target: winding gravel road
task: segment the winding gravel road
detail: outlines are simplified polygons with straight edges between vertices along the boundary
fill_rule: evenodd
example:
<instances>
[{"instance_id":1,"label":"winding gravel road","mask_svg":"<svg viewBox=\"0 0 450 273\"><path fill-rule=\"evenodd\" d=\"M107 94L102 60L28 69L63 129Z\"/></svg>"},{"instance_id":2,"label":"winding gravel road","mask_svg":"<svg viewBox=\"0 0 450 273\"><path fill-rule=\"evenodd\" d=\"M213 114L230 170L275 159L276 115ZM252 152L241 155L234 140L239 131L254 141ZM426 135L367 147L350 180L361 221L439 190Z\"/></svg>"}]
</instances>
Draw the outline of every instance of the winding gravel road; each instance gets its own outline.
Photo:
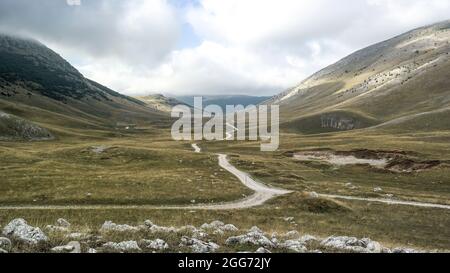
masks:
<instances>
[{"instance_id":1,"label":"winding gravel road","mask_svg":"<svg viewBox=\"0 0 450 273\"><path fill-rule=\"evenodd\" d=\"M70 209L77 210L81 209L86 210L111 209L151 209L174 210L178 209L185 210L226 210L243 209L258 206L275 197L291 193L291 191L270 187L253 179L249 174L239 170L231 164L225 154L218 154L219 166L232 174L238 178L242 184L254 191L254 194L246 198L236 201L210 205L201 204L184 206L162 206L140 205L73 205L61 206L57 205L15 206L0 206L0 210L65 210ZM437 204L406 201L402 201L385 199L369 198L324 194L317 194L321 197L327 198L371 202L375 202L393 205L402 205L419 207L445 209L450 209L450 205ZM195 153L201 153L201 148L196 144L192 144Z\"/></svg>"}]
</instances>

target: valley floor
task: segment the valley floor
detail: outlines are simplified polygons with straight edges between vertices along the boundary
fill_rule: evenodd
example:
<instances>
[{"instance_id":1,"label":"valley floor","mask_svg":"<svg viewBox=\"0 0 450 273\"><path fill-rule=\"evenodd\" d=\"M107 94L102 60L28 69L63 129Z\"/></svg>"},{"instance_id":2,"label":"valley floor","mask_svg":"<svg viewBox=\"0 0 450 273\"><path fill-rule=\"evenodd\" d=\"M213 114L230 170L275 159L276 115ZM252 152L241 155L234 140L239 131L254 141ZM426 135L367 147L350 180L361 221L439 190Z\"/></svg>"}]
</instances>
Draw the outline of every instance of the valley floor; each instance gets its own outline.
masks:
<instances>
[{"instance_id":1,"label":"valley floor","mask_svg":"<svg viewBox=\"0 0 450 273\"><path fill-rule=\"evenodd\" d=\"M415 159L448 161L450 132L439 132L410 135L370 134L357 131L351 133L329 134L317 136L283 135L281 149L274 153L259 153L259 143L245 142L199 142L202 152L195 153L190 143L177 143L162 135L150 141L140 134L129 137L80 141L57 140L49 142L1 143L2 175L0 205L12 208L0 210L0 226L5 227L12 219L23 217L32 225L44 227L62 217L70 221L75 228L83 230L97 230L107 220L136 226L147 219L166 226L200 225L217 220L234 224L242 230L256 225L267 233L285 233L292 230L325 238L331 235L354 236L360 238L368 237L388 247L398 246L429 250L450 250L450 210L444 208L450 205L450 167L443 165L415 172L395 172L374 168L367 165L350 165L338 166L316 161L299 162L292 158L294 152L318 150L350 151L355 149L403 151ZM247 172L254 178L270 188L287 189L290 193L271 199L259 206L237 209L205 210L194 207L200 204L208 206L243 199L254 194L238 178L219 166L218 153L227 154L230 161L237 169ZM421 207L377 202L384 199L435 204L442 207ZM339 200L325 194L353 197ZM16 210L14 206L32 206L36 208ZM57 209L43 209L39 206L61 206ZM158 206L174 207L162 211ZM107 207L114 203L121 209Z\"/></svg>"}]
</instances>

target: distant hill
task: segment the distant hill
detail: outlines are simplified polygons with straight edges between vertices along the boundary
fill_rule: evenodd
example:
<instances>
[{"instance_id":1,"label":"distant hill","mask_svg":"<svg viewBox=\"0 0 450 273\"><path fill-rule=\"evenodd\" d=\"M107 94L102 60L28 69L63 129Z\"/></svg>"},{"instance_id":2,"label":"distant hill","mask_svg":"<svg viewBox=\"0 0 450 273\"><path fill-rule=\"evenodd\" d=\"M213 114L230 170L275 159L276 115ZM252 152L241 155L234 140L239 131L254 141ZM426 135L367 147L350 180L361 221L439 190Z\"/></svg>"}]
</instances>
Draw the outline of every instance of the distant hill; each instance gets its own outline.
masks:
<instances>
[{"instance_id":1,"label":"distant hill","mask_svg":"<svg viewBox=\"0 0 450 273\"><path fill-rule=\"evenodd\" d=\"M450 20L414 30L358 51L316 73L296 86L272 98L266 102L280 104L282 125L289 131L308 133L315 133L356 129L376 126L377 129L401 130L450 130Z\"/></svg>"},{"instance_id":2,"label":"distant hill","mask_svg":"<svg viewBox=\"0 0 450 273\"><path fill-rule=\"evenodd\" d=\"M191 106L174 98L167 97L161 94L151 94L153 95L141 96L135 98L143 102L148 106L157 110L164 112L171 112L172 108L173 107L179 105L184 105Z\"/></svg>"},{"instance_id":3,"label":"distant hill","mask_svg":"<svg viewBox=\"0 0 450 273\"><path fill-rule=\"evenodd\" d=\"M5 35L0 35L0 111L17 116L27 121L32 121L44 127L57 127L56 130L63 130L67 128L100 129L108 129L115 128L117 124L154 124L163 123L167 118L166 114L149 107L145 103L130 97L122 95L98 83L87 79L59 55L37 41Z\"/></svg>"},{"instance_id":4,"label":"distant hill","mask_svg":"<svg viewBox=\"0 0 450 273\"><path fill-rule=\"evenodd\" d=\"M221 96L219 95L215 96L203 95L197 95L203 97L203 107L210 105L218 105L224 109L225 109L226 105L241 105L245 106L252 105L256 105L269 99L271 97L257 96L233 95L225 95ZM185 103L193 106L194 102L194 96L175 96L176 99Z\"/></svg>"}]
</instances>

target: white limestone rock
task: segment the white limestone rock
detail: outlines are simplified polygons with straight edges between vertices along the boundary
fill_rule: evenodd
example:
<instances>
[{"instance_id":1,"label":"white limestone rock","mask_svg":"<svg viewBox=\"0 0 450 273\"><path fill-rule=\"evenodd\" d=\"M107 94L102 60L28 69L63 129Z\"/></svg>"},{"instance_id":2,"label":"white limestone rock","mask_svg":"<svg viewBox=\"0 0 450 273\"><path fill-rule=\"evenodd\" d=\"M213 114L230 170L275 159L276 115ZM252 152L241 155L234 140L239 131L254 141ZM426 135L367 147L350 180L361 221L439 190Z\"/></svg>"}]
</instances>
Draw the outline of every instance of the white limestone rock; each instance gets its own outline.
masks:
<instances>
[{"instance_id":1,"label":"white limestone rock","mask_svg":"<svg viewBox=\"0 0 450 273\"><path fill-rule=\"evenodd\" d=\"M24 219L18 218L20 219L15 219L11 221L8 225L4 227L3 231L3 235L18 241L24 243L31 245L36 245L48 241L48 238L40 228L30 226Z\"/></svg>"},{"instance_id":2,"label":"white limestone rock","mask_svg":"<svg viewBox=\"0 0 450 273\"><path fill-rule=\"evenodd\" d=\"M189 247L195 253L210 253L214 252L218 249L221 247L215 243L211 242L207 242L194 238L190 238L186 236L183 236L181 240L180 247Z\"/></svg>"},{"instance_id":3,"label":"white limestone rock","mask_svg":"<svg viewBox=\"0 0 450 273\"><path fill-rule=\"evenodd\" d=\"M163 239L149 240L144 239L140 241L140 245L145 249L154 250L160 251L165 250L169 248L169 246Z\"/></svg>"},{"instance_id":4,"label":"white limestone rock","mask_svg":"<svg viewBox=\"0 0 450 273\"><path fill-rule=\"evenodd\" d=\"M130 253L140 252L142 251L137 242L135 241L124 241L122 242L117 243L113 242L110 242L103 244L102 248L107 252L111 252Z\"/></svg>"}]
</instances>

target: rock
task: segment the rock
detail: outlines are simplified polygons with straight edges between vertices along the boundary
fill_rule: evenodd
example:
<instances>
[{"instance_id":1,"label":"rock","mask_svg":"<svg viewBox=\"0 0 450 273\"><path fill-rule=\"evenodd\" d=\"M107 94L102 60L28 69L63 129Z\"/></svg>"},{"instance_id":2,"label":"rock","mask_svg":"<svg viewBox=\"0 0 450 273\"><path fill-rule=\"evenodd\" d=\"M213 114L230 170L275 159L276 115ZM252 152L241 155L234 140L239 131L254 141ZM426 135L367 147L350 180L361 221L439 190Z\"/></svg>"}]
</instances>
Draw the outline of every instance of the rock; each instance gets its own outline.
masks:
<instances>
[{"instance_id":1,"label":"rock","mask_svg":"<svg viewBox=\"0 0 450 273\"><path fill-rule=\"evenodd\" d=\"M271 253L271 251L263 247L258 248L255 252L256 253L264 254L267 253Z\"/></svg>"},{"instance_id":2,"label":"rock","mask_svg":"<svg viewBox=\"0 0 450 273\"><path fill-rule=\"evenodd\" d=\"M144 224L146 227L150 228L154 225L153 222L149 220L146 220L145 219Z\"/></svg>"},{"instance_id":3,"label":"rock","mask_svg":"<svg viewBox=\"0 0 450 273\"><path fill-rule=\"evenodd\" d=\"M0 254L7 254L8 252L8 251L1 248L0 249Z\"/></svg>"},{"instance_id":4,"label":"rock","mask_svg":"<svg viewBox=\"0 0 450 273\"><path fill-rule=\"evenodd\" d=\"M25 243L31 245L36 245L40 243L48 241L47 236L42 232L40 228L31 226L27 224L26 220L18 218L20 219L15 219L10 222L3 230L3 235L4 235L20 242Z\"/></svg>"},{"instance_id":5,"label":"rock","mask_svg":"<svg viewBox=\"0 0 450 273\"><path fill-rule=\"evenodd\" d=\"M200 228L203 229L217 229L225 225L223 222L219 221L214 221L209 224L206 223L201 226Z\"/></svg>"},{"instance_id":6,"label":"rock","mask_svg":"<svg viewBox=\"0 0 450 273\"><path fill-rule=\"evenodd\" d=\"M168 227L153 225L152 227L151 225L150 231L153 233L176 233L179 231L176 228L172 227Z\"/></svg>"},{"instance_id":7,"label":"rock","mask_svg":"<svg viewBox=\"0 0 450 273\"><path fill-rule=\"evenodd\" d=\"M216 229L213 233L215 235L224 235L225 232L224 231L220 229Z\"/></svg>"},{"instance_id":8,"label":"rock","mask_svg":"<svg viewBox=\"0 0 450 273\"><path fill-rule=\"evenodd\" d=\"M383 190L383 189L379 187L375 187L377 188L374 188L374 192L382 192Z\"/></svg>"},{"instance_id":9,"label":"rock","mask_svg":"<svg viewBox=\"0 0 450 273\"><path fill-rule=\"evenodd\" d=\"M315 237L310 235L305 235L300 238L300 239L302 242L307 243L311 241L315 241L319 240Z\"/></svg>"},{"instance_id":10,"label":"rock","mask_svg":"<svg viewBox=\"0 0 450 273\"><path fill-rule=\"evenodd\" d=\"M58 232L62 232L60 233L67 232L69 231L67 227L57 226L51 225L47 225L45 228L45 230L51 233Z\"/></svg>"},{"instance_id":11,"label":"rock","mask_svg":"<svg viewBox=\"0 0 450 273\"><path fill-rule=\"evenodd\" d=\"M392 250L392 253L400 254L407 253L418 253L420 252L414 249L408 248L396 248Z\"/></svg>"},{"instance_id":12,"label":"rock","mask_svg":"<svg viewBox=\"0 0 450 273\"><path fill-rule=\"evenodd\" d=\"M288 240L281 244L280 243L278 247L286 249L299 253L303 253L307 251L307 249L303 241L299 240Z\"/></svg>"},{"instance_id":13,"label":"rock","mask_svg":"<svg viewBox=\"0 0 450 273\"><path fill-rule=\"evenodd\" d=\"M116 224L111 221L106 221L102 226L100 230L102 232L135 232L139 231L139 228L125 224L121 225L122 224Z\"/></svg>"},{"instance_id":14,"label":"rock","mask_svg":"<svg viewBox=\"0 0 450 273\"><path fill-rule=\"evenodd\" d=\"M285 220L283 221L289 222L293 222L294 221L294 217L287 217L283 218Z\"/></svg>"},{"instance_id":15,"label":"rock","mask_svg":"<svg viewBox=\"0 0 450 273\"><path fill-rule=\"evenodd\" d=\"M140 243L145 249L157 250L161 251L169 248L169 246L165 241L160 239L155 239L157 240L141 240Z\"/></svg>"},{"instance_id":16,"label":"rock","mask_svg":"<svg viewBox=\"0 0 450 273\"><path fill-rule=\"evenodd\" d=\"M66 234L66 238L68 238L74 240L84 241L85 240L89 240L92 236L88 234L84 233L71 233L67 235Z\"/></svg>"},{"instance_id":17,"label":"rock","mask_svg":"<svg viewBox=\"0 0 450 273\"><path fill-rule=\"evenodd\" d=\"M177 233L194 233L199 232L196 227L191 225L187 225L187 226L180 227L177 231Z\"/></svg>"},{"instance_id":18,"label":"rock","mask_svg":"<svg viewBox=\"0 0 450 273\"><path fill-rule=\"evenodd\" d=\"M212 231L214 235L215 234L222 235L226 232L233 232L238 231L238 228L231 224L224 224L223 222L219 221L214 221L208 224L208 223L203 224L200 228L202 230Z\"/></svg>"},{"instance_id":19,"label":"rock","mask_svg":"<svg viewBox=\"0 0 450 273\"><path fill-rule=\"evenodd\" d=\"M285 237L288 238L292 239L296 239L300 237L300 233L299 232L294 230L295 231L290 231L285 234Z\"/></svg>"},{"instance_id":20,"label":"rock","mask_svg":"<svg viewBox=\"0 0 450 273\"><path fill-rule=\"evenodd\" d=\"M274 243L265 236L264 235L262 231L261 231L257 228L252 228L247 234L236 236L230 237L226 240L226 244L229 245L255 245L265 247L274 247L275 245Z\"/></svg>"},{"instance_id":21,"label":"rock","mask_svg":"<svg viewBox=\"0 0 450 273\"><path fill-rule=\"evenodd\" d=\"M212 242L205 242L201 240L194 238L190 238L186 236L183 236L181 240L180 247L187 247L191 248L194 253L210 253L215 252L218 248L219 250L220 246Z\"/></svg>"},{"instance_id":22,"label":"rock","mask_svg":"<svg viewBox=\"0 0 450 273\"><path fill-rule=\"evenodd\" d=\"M120 243L110 242L106 243L102 246L105 251L109 252L113 252L128 253L140 252L142 251L140 247L138 245L136 241L125 241Z\"/></svg>"},{"instance_id":23,"label":"rock","mask_svg":"<svg viewBox=\"0 0 450 273\"><path fill-rule=\"evenodd\" d=\"M68 221L62 218L59 218L56 222L57 226L62 227L69 228L71 225Z\"/></svg>"},{"instance_id":24,"label":"rock","mask_svg":"<svg viewBox=\"0 0 450 273\"><path fill-rule=\"evenodd\" d=\"M173 227L169 227L159 226L155 224L151 221L150 220L146 220L145 219L144 224L141 228L146 229L153 233L176 233L180 230Z\"/></svg>"},{"instance_id":25,"label":"rock","mask_svg":"<svg viewBox=\"0 0 450 273\"><path fill-rule=\"evenodd\" d=\"M97 253L97 250L93 248L89 248L87 253L93 254Z\"/></svg>"},{"instance_id":26,"label":"rock","mask_svg":"<svg viewBox=\"0 0 450 273\"><path fill-rule=\"evenodd\" d=\"M10 251L12 247L12 243L11 242L8 238L2 237L0 237L0 249L2 249L6 251Z\"/></svg>"},{"instance_id":27,"label":"rock","mask_svg":"<svg viewBox=\"0 0 450 273\"><path fill-rule=\"evenodd\" d=\"M264 232L256 226L254 226L247 231L252 232L263 234Z\"/></svg>"},{"instance_id":28,"label":"rock","mask_svg":"<svg viewBox=\"0 0 450 273\"><path fill-rule=\"evenodd\" d=\"M324 246L334 248L339 250L343 250L360 253L381 253L381 246L379 243L366 238L359 240L357 238L353 237L339 236L341 237L330 237L322 241L320 244Z\"/></svg>"},{"instance_id":29,"label":"rock","mask_svg":"<svg viewBox=\"0 0 450 273\"><path fill-rule=\"evenodd\" d=\"M201 239L207 238L209 236L208 233L203 232L199 230L197 230L197 231L193 233L192 237L194 238Z\"/></svg>"},{"instance_id":30,"label":"rock","mask_svg":"<svg viewBox=\"0 0 450 273\"><path fill-rule=\"evenodd\" d=\"M220 228L225 232L235 232L239 230L237 227L232 224L227 224L222 227Z\"/></svg>"},{"instance_id":31,"label":"rock","mask_svg":"<svg viewBox=\"0 0 450 273\"><path fill-rule=\"evenodd\" d=\"M318 194L315 192L310 192L309 195L310 198L319 198L319 194Z\"/></svg>"},{"instance_id":32,"label":"rock","mask_svg":"<svg viewBox=\"0 0 450 273\"><path fill-rule=\"evenodd\" d=\"M51 252L56 253L81 253L81 248L80 243L76 241L71 241L73 242L70 242L66 245L65 246L61 246L55 247L51 249Z\"/></svg>"}]
</instances>

